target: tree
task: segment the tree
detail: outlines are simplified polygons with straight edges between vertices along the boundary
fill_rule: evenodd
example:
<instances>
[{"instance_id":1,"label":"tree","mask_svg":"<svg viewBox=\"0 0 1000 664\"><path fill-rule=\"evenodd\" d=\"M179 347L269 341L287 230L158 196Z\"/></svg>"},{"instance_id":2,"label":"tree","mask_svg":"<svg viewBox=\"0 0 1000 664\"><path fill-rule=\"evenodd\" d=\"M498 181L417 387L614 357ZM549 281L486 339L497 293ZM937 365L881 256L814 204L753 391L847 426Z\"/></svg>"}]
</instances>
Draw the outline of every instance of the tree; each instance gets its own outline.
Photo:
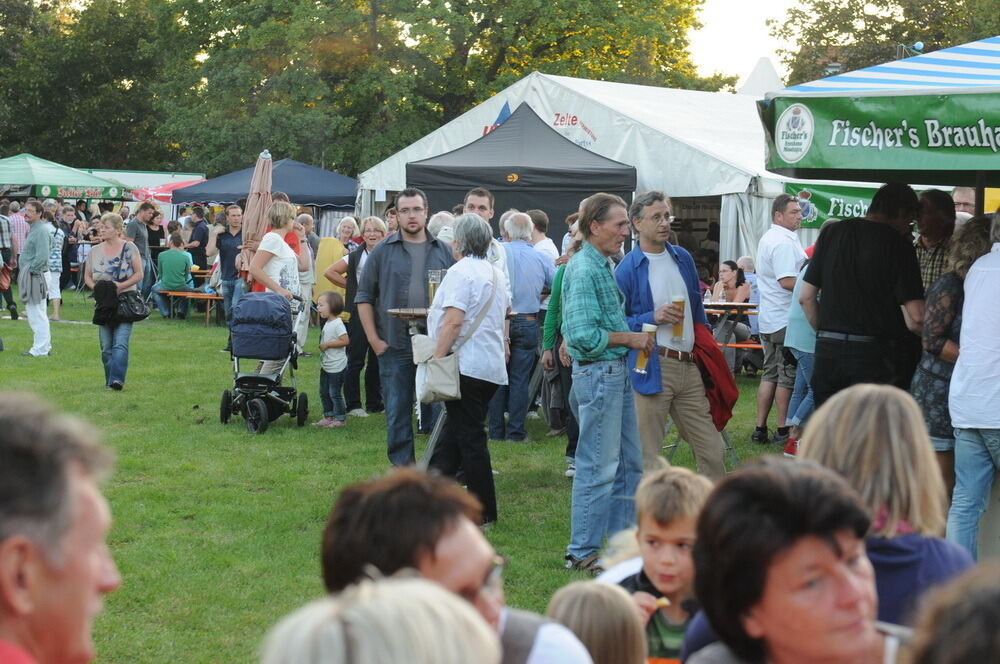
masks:
<instances>
[{"instance_id":1,"label":"tree","mask_svg":"<svg viewBox=\"0 0 1000 664\"><path fill-rule=\"evenodd\" d=\"M827 74L827 65L838 63L845 72L896 60L898 44L911 45L919 41L925 43L924 51L928 52L998 34L1000 30L1000 15L996 10L996 0L800 0L800 5L789 10L783 22L771 21L771 34L779 38L795 35L795 43L790 49L778 51L789 72L787 83L791 85L821 78Z\"/></svg>"},{"instance_id":2,"label":"tree","mask_svg":"<svg viewBox=\"0 0 1000 664\"><path fill-rule=\"evenodd\" d=\"M159 130L160 138L183 146L185 163L215 173L248 164L263 146L275 153L357 174L535 69L551 73L655 85L716 89L736 81L725 77L698 78L688 55L687 32L696 25L694 12L700 0L516 0L500 3L484 0L359 0L335 5L288 0L253 0L249 2L178 0L162 5L159 34L168 34L177 56L156 89L165 121Z\"/></svg>"},{"instance_id":3,"label":"tree","mask_svg":"<svg viewBox=\"0 0 1000 664\"><path fill-rule=\"evenodd\" d=\"M154 114L149 85L159 72L159 57L148 39L150 16L145 0L93 0L84 9L62 8L52 16L49 28L29 36L19 46L18 57L0 76L6 120L0 126L0 142L11 152L31 152L48 159L80 167L97 166L108 168L162 169L172 161L170 148L151 138L158 119Z\"/></svg>"}]
</instances>

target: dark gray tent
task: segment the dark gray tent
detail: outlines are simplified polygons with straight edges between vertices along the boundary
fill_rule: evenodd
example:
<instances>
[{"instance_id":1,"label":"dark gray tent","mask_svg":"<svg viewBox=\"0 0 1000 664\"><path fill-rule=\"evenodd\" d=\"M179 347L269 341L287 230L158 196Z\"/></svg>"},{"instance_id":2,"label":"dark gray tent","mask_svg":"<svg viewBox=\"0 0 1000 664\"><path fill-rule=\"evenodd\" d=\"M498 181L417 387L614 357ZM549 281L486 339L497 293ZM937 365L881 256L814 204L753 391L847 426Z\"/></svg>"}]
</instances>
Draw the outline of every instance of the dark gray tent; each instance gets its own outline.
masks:
<instances>
[{"instance_id":1,"label":"dark gray tent","mask_svg":"<svg viewBox=\"0 0 1000 664\"><path fill-rule=\"evenodd\" d=\"M354 208L357 188L357 180L291 159L283 159L274 162L272 168L272 191L281 191L287 194L292 202L298 205L321 207ZM187 187L173 190L172 203L212 202L231 203L246 198L254 169L251 167L224 175Z\"/></svg>"},{"instance_id":2,"label":"dark gray tent","mask_svg":"<svg viewBox=\"0 0 1000 664\"><path fill-rule=\"evenodd\" d=\"M550 218L549 235L558 245L566 230L565 217L576 211L581 199L598 192L614 193L629 201L636 186L636 168L596 154L568 140L546 124L527 103L522 103L501 126L484 136L456 150L405 165L407 186L420 188L428 194L430 211L446 210L463 201L466 192L475 187L485 187L495 195L493 227L501 213L510 208L544 210Z\"/></svg>"}]
</instances>

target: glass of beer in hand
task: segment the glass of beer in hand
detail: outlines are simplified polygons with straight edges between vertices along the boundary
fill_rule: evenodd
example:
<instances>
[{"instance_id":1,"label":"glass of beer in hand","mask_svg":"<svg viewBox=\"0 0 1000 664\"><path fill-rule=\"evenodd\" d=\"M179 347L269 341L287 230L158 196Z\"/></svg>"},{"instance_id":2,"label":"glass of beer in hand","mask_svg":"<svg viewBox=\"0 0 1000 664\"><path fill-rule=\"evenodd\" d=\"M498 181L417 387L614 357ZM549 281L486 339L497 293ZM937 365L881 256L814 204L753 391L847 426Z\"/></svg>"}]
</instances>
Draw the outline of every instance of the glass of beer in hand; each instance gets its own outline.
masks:
<instances>
[{"instance_id":1,"label":"glass of beer in hand","mask_svg":"<svg viewBox=\"0 0 1000 664\"><path fill-rule=\"evenodd\" d=\"M648 362L649 356L645 349L638 350L634 371L640 374L646 374L647 372L646 367ZM642 331L655 340L655 335L657 330L657 326L652 324L643 324Z\"/></svg>"},{"instance_id":2,"label":"glass of beer in hand","mask_svg":"<svg viewBox=\"0 0 1000 664\"><path fill-rule=\"evenodd\" d=\"M428 295L429 297L428 301L429 305L433 303L437 290L443 278L443 270L428 270Z\"/></svg>"},{"instance_id":3,"label":"glass of beer in hand","mask_svg":"<svg viewBox=\"0 0 1000 664\"><path fill-rule=\"evenodd\" d=\"M672 306L680 310L680 319L672 325L672 340L678 342L682 340L683 336L684 323L685 305L685 298L683 294L673 295L671 302Z\"/></svg>"}]
</instances>

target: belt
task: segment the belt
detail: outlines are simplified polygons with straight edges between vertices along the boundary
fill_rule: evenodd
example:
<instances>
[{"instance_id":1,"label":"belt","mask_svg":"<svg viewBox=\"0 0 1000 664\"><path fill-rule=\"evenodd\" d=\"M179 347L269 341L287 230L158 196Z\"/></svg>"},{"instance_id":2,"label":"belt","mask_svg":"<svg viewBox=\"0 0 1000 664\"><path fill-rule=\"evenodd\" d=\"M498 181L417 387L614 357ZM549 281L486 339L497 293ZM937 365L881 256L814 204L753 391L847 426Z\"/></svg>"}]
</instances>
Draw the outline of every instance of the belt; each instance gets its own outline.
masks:
<instances>
[{"instance_id":1,"label":"belt","mask_svg":"<svg viewBox=\"0 0 1000 664\"><path fill-rule=\"evenodd\" d=\"M623 357L604 360L576 360L576 363L580 366L585 366L597 363L598 362L613 362L617 361L620 362L625 360L625 356L621 356Z\"/></svg>"},{"instance_id":2,"label":"belt","mask_svg":"<svg viewBox=\"0 0 1000 664\"><path fill-rule=\"evenodd\" d=\"M537 314L514 314L513 317L516 320L537 321Z\"/></svg>"},{"instance_id":3,"label":"belt","mask_svg":"<svg viewBox=\"0 0 1000 664\"><path fill-rule=\"evenodd\" d=\"M835 332L823 331L818 331L816 335L818 338L842 341L848 341L872 343L876 342L880 339L875 336L865 335L847 334Z\"/></svg>"},{"instance_id":4,"label":"belt","mask_svg":"<svg viewBox=\"0 0 1000 664\"><path fill-rule=\"evenodd\" d=\"M663 356L684 362L692 362L693 358L691 353L687 352L678 351L659 346L657 348L659 355Z\"/></svg>"}]
</instances>

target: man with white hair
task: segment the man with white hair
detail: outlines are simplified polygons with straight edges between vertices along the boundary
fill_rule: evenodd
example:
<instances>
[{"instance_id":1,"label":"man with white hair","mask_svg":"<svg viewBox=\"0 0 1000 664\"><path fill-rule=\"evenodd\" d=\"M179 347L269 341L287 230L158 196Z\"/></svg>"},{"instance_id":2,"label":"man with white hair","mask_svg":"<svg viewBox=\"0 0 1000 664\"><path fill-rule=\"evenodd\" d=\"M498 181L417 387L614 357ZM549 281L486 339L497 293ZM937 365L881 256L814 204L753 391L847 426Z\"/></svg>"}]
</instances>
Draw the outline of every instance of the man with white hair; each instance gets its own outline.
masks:
<instances>
[{"instance_id":1,"label":"man with white hair","mask_svg":"<svg viewBox=\"0 0 1000 664\"><path fill-rule=\"evenodd\" d=\"M453 226L455 218L449 211L439 211L430 217L428 222L427 229L434 237L438 237L443 228Z\"/></svg>"},{"instance_id":2,"label":"man with white hair","mask_svg":"<svg viewBox=\"0 0 1000 664\"><path fill-rule=\"evenodd\" d=\"M527 436L524 423L529 403L529 384L539 345L538 318L543 287L550 287L555 273L554 263L543 254L535 250L531 243L533 224L531 217L525 213L515 212L506 218L505 228L509 241L504 244L511 287L513 318L510 323L508 385L499 387L490 403L488 422L490 439L524 441ZM505 423L504 412L509 413L509 420Z\"/></svg>"},{"instance_id":3,"label":"man with white hair","mask_svg":"<svg viewBox=\"0 0 1000 664\"><path fill-rule=\"evenodd\" d=\"M976 211L975 207L976 197L975 189L971 187L955 187L951 194L956 213L964 212L970 215L974 215Z\"/></svg>"}]
</instances>

